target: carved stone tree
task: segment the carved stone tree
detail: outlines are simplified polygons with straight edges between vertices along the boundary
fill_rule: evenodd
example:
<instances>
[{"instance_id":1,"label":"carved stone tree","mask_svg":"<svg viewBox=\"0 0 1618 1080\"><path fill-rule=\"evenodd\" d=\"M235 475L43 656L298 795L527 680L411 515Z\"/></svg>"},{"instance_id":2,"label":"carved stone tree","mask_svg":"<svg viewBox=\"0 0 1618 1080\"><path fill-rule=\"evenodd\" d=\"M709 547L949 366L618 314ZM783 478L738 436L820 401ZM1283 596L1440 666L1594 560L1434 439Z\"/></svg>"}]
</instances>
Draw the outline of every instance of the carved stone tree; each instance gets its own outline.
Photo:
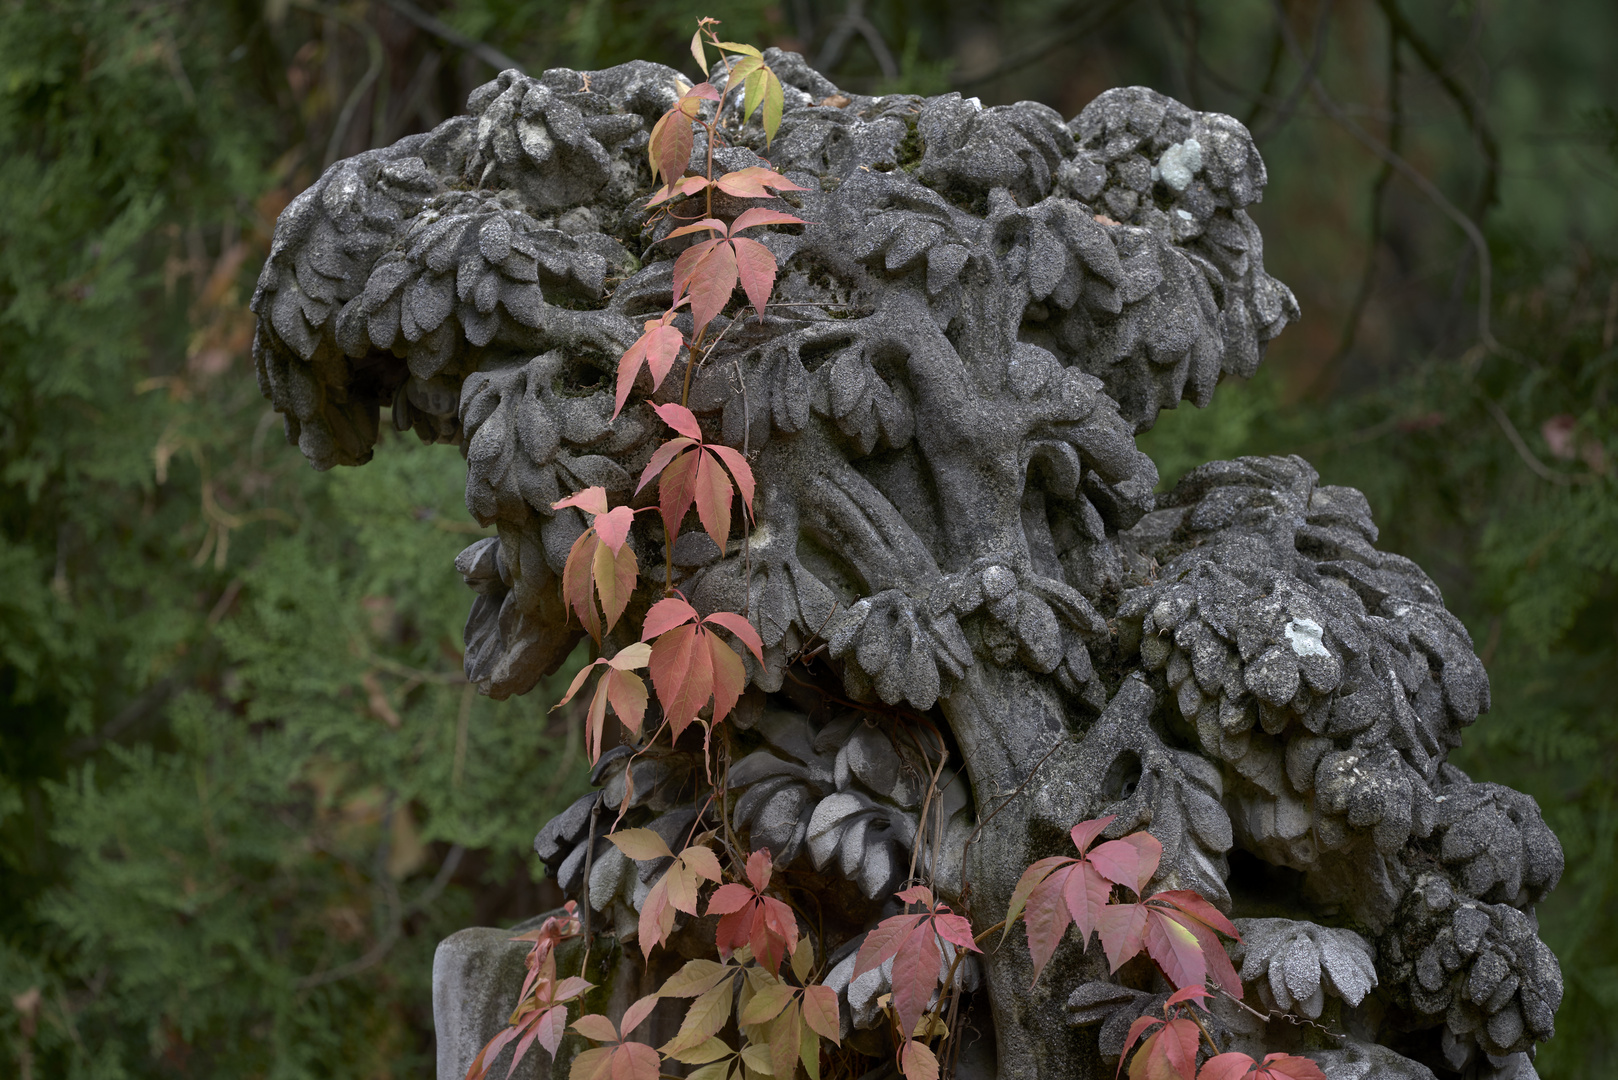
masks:
<instances>
[{"instance_id":1,"label":"carved stone tree","mask_svg":"<svg viewBox=\"0 0 1618 1080\"><path fill-rule=\"evenodd\" d=\"M972 98L845 95L794 55L770 51L787 103L768 162L804 189L778 203L716 198L717 216L777 204L810 222L764 236L782 269L775 303L762 320L735 299L688 391L706 438L745 452L759 481L755 521L738 514L725 556L703 532L684 533L671 555L673 582L700 610L745 612L767 646L738 712L714 734L726 766L711 800L699 740L608 751L594 773L599 789L543 827L535 846L566 893L584 903L599 950L632 936L652 874L602 839L615 819L678 837L702 814L751 849L768 848L793 887L811 895L851 1045L881 1059L881 972L851 981L854 950L909 878L924 877L980 931L1000 921L1023 868L1066 847L1075 821L1114 814L1108 837L1148 828L1166 849L1156 883L1197 891L1236 917L1245 939L1232 951L1256 1013L1216 1007L1218 1033L1237 1049L1309 1051L1332 1077L1532 1077L1531 1046L1550 1035L1562 981L1532 913L1562 872L1561 850L1528 796L1471 780L1444 760L1490 699L1470 638L1419 567L1382 550L1363 495L1327 485L1297 456L1209 463L1167 493L1133 437L1182 400L1207 405L1222 375L1252 375L1268 340L1299 314L1291 292L1263 271L1261 235L1244 208L1261 198L1266 171L1244 126L1138 87L1105 93L1070 122L1038 103L984 109ZM467 677L497 698L527 691L572 653L583 632L566 614L558 579L584 517L551 504L589 485L626 502L658 439L650 402L679 398L680 378L613 415L616 360L670 297L673 221L645 226L648 130L684 87L675 70L637 62L600 72L505 73L471 95L469 116L335 165L283 213L254 301L260 382L313 466L358 465L370 458L384 408L398 429L462 448L468 510L499 534L468 547L456 565L476 594L466 629ZM1162 1003L1165 986L1068 941L1036 984L1020 923L1007 944L955 969L968 1003L958 1075L1111 1076L1129 1022ZM767 147L758 124L735 126L715 155L727 170L757 164ZM629 539L649 577L664 585L663 533L648 515ZM607 646L633 642L634 608Z\"/></svg>"}]
</instances>

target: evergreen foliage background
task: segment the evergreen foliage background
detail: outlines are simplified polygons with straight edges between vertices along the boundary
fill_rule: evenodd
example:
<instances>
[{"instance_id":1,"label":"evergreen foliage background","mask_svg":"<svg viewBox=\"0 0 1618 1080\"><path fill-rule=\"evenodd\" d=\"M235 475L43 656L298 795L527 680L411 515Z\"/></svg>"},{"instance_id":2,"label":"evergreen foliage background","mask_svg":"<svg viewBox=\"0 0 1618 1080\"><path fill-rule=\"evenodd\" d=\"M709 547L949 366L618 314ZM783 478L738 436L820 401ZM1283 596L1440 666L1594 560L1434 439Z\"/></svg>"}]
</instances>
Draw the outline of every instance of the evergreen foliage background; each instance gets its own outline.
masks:
<instances>
[{"instance_id":1,"label":"evergreen foliage background","mask_svg":"<svg viewBox=\"0 0 1618 1080\"><path fill-rule=\"evenodd\" d=\"M1531 791L1564 841L1570 869L1540 917L1569 984L1557 1034L1538 1059L1546 1078L1609 1077L1618 1060L1618 519L1618 197L1618 79L1608 58L1618 11L1601 0L1562 3L1262 0L871 0L849 4L608 0L166 0L0 0L0 1064L19 1077L423 1077L431 1069L430 956L437 939L466 924L507 925L555 903L528 850L533 830L585 786L575 718L546 712L558 686L498 705L470 693L460 674L461 622L470 599L450 561L477 531L459 504L463 468L455 453L390 439L367 468L315 475L284 442L251 377L247 301L277 211L331 160L435 124L492 74L491 47L527 66L597 67L640 56L682 66L692 15L717 14L735 39L799 48L848 87L1047 100L1069 116L1110 85L1144 83L1248 121L1270 165L1269 197L1257 210L1271 271L1294 287L1305 309L1252 384L1224 386L1210 410L1169 413L1145 441L1168 481L1199 461L1243 453L1302 452L1329 481L1367 492L1388 546L1421 562L1471 629L1493 679L1495 704L1456 759L1473 774ZM1488 237L1494 350L1479 343L1478 253L1437 203L1337 121L1344 119L1426 178Z\"/></svg>"}]
</instances>

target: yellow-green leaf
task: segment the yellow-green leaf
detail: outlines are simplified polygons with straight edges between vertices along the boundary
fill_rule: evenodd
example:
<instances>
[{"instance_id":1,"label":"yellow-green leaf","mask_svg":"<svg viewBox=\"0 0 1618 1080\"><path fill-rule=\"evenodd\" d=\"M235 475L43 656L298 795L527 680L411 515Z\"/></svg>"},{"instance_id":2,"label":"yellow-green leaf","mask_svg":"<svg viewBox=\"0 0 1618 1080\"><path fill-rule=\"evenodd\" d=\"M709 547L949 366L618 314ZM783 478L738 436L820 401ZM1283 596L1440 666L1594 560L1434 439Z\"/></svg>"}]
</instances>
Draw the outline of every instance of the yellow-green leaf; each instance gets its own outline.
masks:
<instances>
[{"instance_id":1,"label":"yellow-green leaf","mask_svg":"<svg viewBox=\"0 0 1618 1080\"><path fill-rule=\"evenodd\" d=\"M805 1023L800 1029L800 1044L799 1051L800 1059L810 1080L820 1080L819 1058L820 1054L820 1036Z\"/></svg>"},{"instance_id":2,"label":"yellow-green leaf","mask_svg":"<svg viewBox=\"0 0 1618 1080\"><path fill-rule=\"evenodd\" d=\"M699 1068L690 1073L687 1080L731 1080L735 1066L733 1061L723 1060Z\"/></svg>"},{"instance_id":3,"label":"yellow-green leaf","mask_svg":"<svg viewBox=\"0 0 1618 1080\"><path fill-rule=\"evenodd\" d=\"M743 1009L738 1018L738 1023L744 1025L752 1025L765 1023L775 1018L792 999L794 995L793 988L783 983L777 983L759 988Z\"/></svg>"},{"instance_id":4,"label":"yellow-green leaf","mask_svg":"<svg viewBox=\"0 0 1618 1080\"><path fill-rule=\"evenodd\" d=\"M767 1046L750 1043L743 1047L740 1055L747 1068L754 1072L764 1075L770 1076L774 1075Z\"/></svg>"},{"instance_id":5,"label":"yellow-green leaf","mask_svg":"<svg viewBox=\"0 0 1618 1080\"><path fill-rule=\"evenodd\" d=\"M667 1056L686 1064L703 1065L734 1054L731 1048L719 1037L712 1037L699 1045Z\"/></svg>"},{"instance_id":6,"label":"yellow-green leaf","mask_svg":"<svg viewBox=\"0 0 1618 1080\"><path fill-rule=\"evenodd\" d=\"M761 67L757 70L751 72L745 80L745 92L742 116L744 121L751 117L763 99L765 90L767 71Z\"/></svg>"},{"instance_id":7,"label":"yellow-green leaf","mask_svg":"<svg viewBox=\"0 0 1618 1080\"><path fill-rule=\"evenodd\" d=\"M673 853L660 835L652 830L644 828L629 828L611 834L607 837L624 855L637 861L647 861L663 857L672 857Z\"/></svg>"},{"instance_id":8,"label":"yellow-green leaf","mask_svg":"<svg viewBox=\"0 0 1618 1080\"><path fill-rule=\"evenodd\" d=\"M709 71L702 40L702 33L700 27L693 35L691 41L691 53L706 76Z\"/></svg>"},{"instance_id":9,"label":"yellow-green leaf","mask_svg":"<svg viewBox=\"0 0 1618 1080\"><path fill-rule=\"evenodd\" d=\"M720 1030L730 1018L734 997L732 985L726 981L698 997L692 1004L686 1015L678 1032L661 1050L666 1055L672 1055L703 1044Z\"/></svg>"},{"instance_id":10,"label":"yellow-green leaf","mask_svg":"<svg viewBox=\"0 0 1618 1080\"><path fill-rule=\"evenodd\" d=\"M792 952L791 963L793 973L800 983L806 982L813 967L813 948L807 937L800 939L796 949Z\"/></svg>"},{"instance_id":11,"label":"yellow-green leaf","mask_svg":"<svg viewBox=\"0 0 1618 1080\"><path fill-rule=\"evenodd\" d=\"M763 113L762 120L768 145L779 128L784 108L784 94L780 81L773 71L766 68L767 83L763 101Z\"/></svg>"},{"instance_id":12,"label":"yellow-green leaf","mask_svg":"<svg viewBox=\"0 0 1618 1080\"><path fill-rule=\"evenodd\" d=\"M748 56L743 58L730 68L727 83L727 93L739 84L743 83L762 67L762 60L755 57Z\"/></svg>"}]
</instances>

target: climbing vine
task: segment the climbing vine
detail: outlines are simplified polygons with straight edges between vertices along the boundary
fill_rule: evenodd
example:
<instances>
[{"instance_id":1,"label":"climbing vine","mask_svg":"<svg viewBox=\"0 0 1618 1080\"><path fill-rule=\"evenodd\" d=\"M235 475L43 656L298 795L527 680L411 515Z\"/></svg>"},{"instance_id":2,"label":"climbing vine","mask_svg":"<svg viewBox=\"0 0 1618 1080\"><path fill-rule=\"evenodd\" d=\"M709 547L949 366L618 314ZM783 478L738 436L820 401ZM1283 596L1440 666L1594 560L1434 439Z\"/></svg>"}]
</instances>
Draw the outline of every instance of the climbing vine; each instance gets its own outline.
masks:
<instances>
[{"instance_id":1,"label":"climbing vine","mask_svg":"<svg viewBox=\"0 0 1618 1080\"><path fill-rule=\"evenodd\" d=\"M515 1044L509 1074L536 1041L554 1057L567 1027L597 1045L573 1058L570 1080L658 1080L666 1062L688 1067L690 1080L790 1080L798 1070L819 1080L841 1046L838 992L823 982L828 964L822 944L807 932L767 849L743 851L725 827L704 827L707 806L725 808L728 737L714 738L746 689L747 669L725 634L763 663L762 637L743 614L723 610L703 616L674 585L673 550L690 511L722 555L729 545L734 501L750 525L757 490L744 453L706 438L688 403L692 376L724 336L709 331L740 287L759 320L766 318L778 271L775 255L750 232L767 226L812 224L766 207L748 207L728 218L715 211L714 191L745 201L803 189L765 165L714 175L714 149L757 114L768 146L777 133L783 109L782 84L755 47L719 39L714 19L703 18L691 40L692 55L707 77L711 49L725 78L686 86L649 136L652 224L674 223L657 243L701 235L675 258L670 305L619 358L614 419L647 381L656 395L685 358L679 398L650 405L670 434L653 452L634 494L657 484L657 506L612 506L602 487L588 487L552 504L581 511L590 522L569 553L562 577L563 600L600 650L629 609L642 572L628 537L639 513L658 511L665 557L663 595L647 608L638 641L597 658L577 674L558 708L597 679L587 712L584 746L592 764L601 759L609 709L639 750L700 727L708 779L722 777L679 850L651 828L621 828L605 837L629 860L667 863L642 899L636 936L644 960L669 944L678 916L715 918L714 959L694 958L616 1018L586 1011L568 1026L567 1010L595 987L580 975L558 979L555 950L561 940L588 933L573 904L532 934L527 974L510 1022L473 1061L467 1080L482 1080L506 1045ZM1037 979L1072 925L1085 949L1097 934L1114 973L1135 955L1147 955L1174 989L1160 1018L1144 1016L1129 1030L1130 1078L1195 1080L1201 1038L1212 1048L1200 1080L1324 1079L1308 1059L1275 1054L1261 1062L1219 1050L1191 1010L1209 996L1206 983L1239 1000L1243 988L1219 937L1240 938L1234 925L1204 898L1186 889L1144 894L1160 863L1163 845L1145 831L1096 844L1113 817L1080 822L1070 830L1078 855L1041 859L1023 873L1003 922L980 933L936 897L925 869L893 895L903 908L868 932L856 955L852 978L886 970L892 990L882 1000L904 1080L940 1080L959 1051L959 965L993 933L1023 918ZM661 1000L689 1000L677 1033L659 1048L633 1038ZM938 755L921 817L937 791L947 752L935 728ZM701 171L689 170L699 134L705 147ZM654 694L660 719L649 733L645 721Z\"/></svg>"}]
</instances>

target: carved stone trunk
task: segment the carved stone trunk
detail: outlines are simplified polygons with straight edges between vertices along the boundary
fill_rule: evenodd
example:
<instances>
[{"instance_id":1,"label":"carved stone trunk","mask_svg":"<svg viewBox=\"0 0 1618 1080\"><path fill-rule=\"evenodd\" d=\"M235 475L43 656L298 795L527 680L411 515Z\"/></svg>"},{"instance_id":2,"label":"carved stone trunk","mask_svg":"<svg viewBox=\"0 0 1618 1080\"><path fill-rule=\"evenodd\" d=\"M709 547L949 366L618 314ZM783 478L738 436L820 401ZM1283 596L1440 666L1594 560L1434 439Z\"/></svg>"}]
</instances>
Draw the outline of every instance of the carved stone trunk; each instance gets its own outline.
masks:
<instances>
[{"instance_id":1,"label":"carved stone trunk","mask_svg":"<svg viewBox=\"0 0 1618 1080\"><path fill-rule=\"evenodd\" d=\"M980 931L1000 921L1022 869L1065 848L1076 820L1115 814L1108 837L1148 828L1166 848L1156 885L1196 890L1238 918L1247 1001L1292 1023L1218 1007L1219 1032L1232 1049L1308 1051L1333 1077L1532 1077L1531 1046L1549 1035L1562 990L1557 962L1537 937L1532 908L1558 881L1562 852L1527 796L1470 780L1444 760L1490 699L1470 638L1419 567L1380 550L1364 496L1327 485L1298 457L1208 463L1159 496L1155 467L1133 442L1163 408L1207 404L1223 375L1251 376L1268 341L1299 313L1290 291L1263 271L1261 235L1245 209L1263 194L1265 169L1244 126L1138 87L1107 92L1070 121L1038 103L984 109L974 98L845 95L795 55L769 51L788 98L776 141L741 125L713 155L727 171L767 161L806 190L769 202L718 199L716 214L775 204L810 222L762 236L781 264L778 304L762 320L734 304L688 398L708 437L744 451L759 481L756 521L724 555L699 532L674 547L673 581L699 609L746 612L767 646L728 733L728 792L707 810L814 896L850 1045L883 1061L880 975L851 980L854 950L910 876L924 877ZM385 407L397 429L462 447L470 513L498 530L456 561L475 597L466 632L468 677L497 698L527 691L571 654L582 632L567 620L557 577L585 519L551 503L591 484L626 502L658 439L649 401L678 397L678 379L612 418L616 359L669 301L672 221L645 226L647 132L680 91L674 70L640 62L598 72L506 73L471 96L468 116L335 165L283 213L254 302L260 382L315 467L368 461ZM958 968L970 1020L957 1076L1110 1077L1129 1022L1162 1003L1164 987L1069 942L1036 984L1020 926L1006 945ZM593 793L543 827L535 847L567 894L591 909L595 956L621 956L657 864L630 862L602 838L613 818L677 839L696 821L700 746L604 755ZM512 955L499 934L479 930L448 939L434 969L442 1080L455 1080L513 1002L490 987ZM626 1002L652 983L633 952L602 993ZM670 965L712 943L712 925L693 920L662 955ZM637 524L629 543L661 585L661 533Z\"/></svg>"}]
</instances>

